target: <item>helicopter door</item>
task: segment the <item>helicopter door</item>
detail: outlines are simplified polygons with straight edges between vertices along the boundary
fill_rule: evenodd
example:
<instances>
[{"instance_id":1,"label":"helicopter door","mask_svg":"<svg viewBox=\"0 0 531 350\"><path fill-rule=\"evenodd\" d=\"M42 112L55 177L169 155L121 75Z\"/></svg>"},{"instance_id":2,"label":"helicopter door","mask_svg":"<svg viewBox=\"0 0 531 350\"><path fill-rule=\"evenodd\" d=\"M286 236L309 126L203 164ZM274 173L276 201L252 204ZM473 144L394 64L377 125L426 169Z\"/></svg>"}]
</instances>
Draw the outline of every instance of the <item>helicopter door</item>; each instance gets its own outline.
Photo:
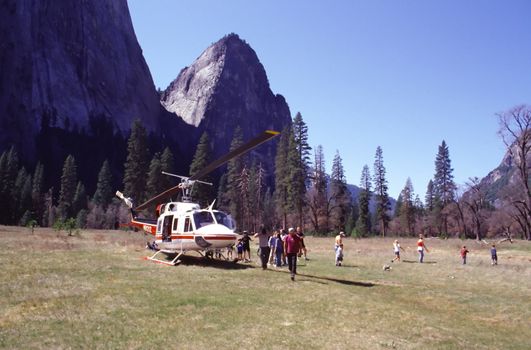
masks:
<instances>
[{"instance_id":1,"label":"helicopter door","mask_svg":"<svg viewBox=\"0 0 531 350\"><path fill-rule=\"evenodd\" d=\"M164 218L163 227L162 238L164 242L171 242L171 232L173 217L173 215L169 215Z\"/></svg>"}]
</instances>

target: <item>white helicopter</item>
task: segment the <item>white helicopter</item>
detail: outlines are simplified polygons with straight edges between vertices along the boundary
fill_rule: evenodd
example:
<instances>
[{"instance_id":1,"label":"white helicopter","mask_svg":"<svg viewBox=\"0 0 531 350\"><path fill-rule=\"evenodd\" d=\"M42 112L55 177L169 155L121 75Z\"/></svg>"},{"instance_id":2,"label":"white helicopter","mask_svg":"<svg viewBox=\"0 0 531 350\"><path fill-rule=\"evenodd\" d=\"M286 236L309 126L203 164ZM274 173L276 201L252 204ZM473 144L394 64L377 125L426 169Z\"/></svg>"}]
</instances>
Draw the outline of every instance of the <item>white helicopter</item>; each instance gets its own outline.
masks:
<instances>
[{"instance_id":1,"label":"white helicopter","mask_svg":"<svg viewBox=\"0 0 531 350\"><path fill-rule=\"evenodd\" d=\"M130 226L138 228L154 236L157 250L148 260L169 265L176 265L182 262L178 259L188 251L195 251L210 258L215 251L235 244L237 237L235 231L235 223L231 216L221 211L213 209L214 202L207 208L201 209L199 205L193 202L189 195L195 182L210 185L211 183L198 180L235 157L241 156L254 148L278 135L277 131L267 130L259 136L232 151L215 161L193 176L187 177L163 172L164 174L180 178L181 182L177 185L135 207L131 198L126 197L118 190L116 194L131 210L131 217ZM180 202L171 201L157 205L156 212L157 219L139 218L137 212L146 208L155 203L160 203L170 198L180 191L183 193ZM163 260L156 258L160 253L168 255L176 255L171 261Z\"/></svg>"}]
</instances>

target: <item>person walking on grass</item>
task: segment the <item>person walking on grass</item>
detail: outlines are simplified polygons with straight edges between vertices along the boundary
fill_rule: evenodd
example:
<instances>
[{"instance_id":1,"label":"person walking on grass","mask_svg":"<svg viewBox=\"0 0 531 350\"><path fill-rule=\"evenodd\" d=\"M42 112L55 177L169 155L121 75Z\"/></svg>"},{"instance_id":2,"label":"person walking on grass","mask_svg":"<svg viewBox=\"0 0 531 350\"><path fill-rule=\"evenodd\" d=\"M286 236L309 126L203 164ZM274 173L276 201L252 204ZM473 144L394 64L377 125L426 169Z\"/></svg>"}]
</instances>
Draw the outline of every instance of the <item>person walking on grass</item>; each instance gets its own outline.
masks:
<instances>
[{"instance_id":1,"label":"person walking on grass","mask_svg":"<svg viewBox=\"0 0 531 350\"><path fill-rule=\"evenodd\" d=\"M277 232L274 242L274 246L273 246L275 257L275 264L277 268L282 266L283 263L282 258L283 260L284 250L284 243L282 240L280 232Z\"/></svg>"},{"instance_id":2,"label":"person walking on grass","mask_svg":"<svg viewBox=\"0 0 531 350\"><path fill-rule=\"evenodd\" d=\"M391 262L392 264L395 260L396 261L400 262L400 250L405 251L400 245L398 240L395 240L393 244L393 248L395 257L394 258Z\"/></svg>"},{"instance_id":3,"label":"person walking on grass","mask_svg":"<svg viewBox=\"0 0 531 350\"><path fill-rule=\"evenodd\" d=\"M462 260L462 264L465 265L466 263L467 254L469 253L469 250L467 250L466 246L463 246L460 251L460 253Z\"/></svg>"},{"instance_id":4,"label":"person walking on grass","mask_svg":"<svg viewBox=\"0 0 531 350\"><path fill-rule=\"evenodd\" d=\"M422 234L420 234L417 243L417 250L419 254L419 263L423 263L424 255L424 251L429 252L429 250L426 246L424 242L424 239Z\"/></svg>"},{"instance_id":5,"label":"person walking on grass","mask_svg":"<svg viewBox=\"0 0 531 350\"><path fill-rule=\"evenodd\" d=\"M270 248L270 253L268 261L268 265L273 265L274 263L275 251L274 247L277 234L277 233L276 229L271 236L269 238L268 244Z\"/></svg>"},{"instance_id":6,"label":"person walking on grass","mask_svg":"<svg viewBox=\"0 0 531 350\"><path fill-rule=\"evenodd\" d=\"M270 255L270 251L269 240L270 235L264 227L263 226L260 232L255 234L254 237L259 239L260 256L262 268L263 270L267 269L268 260Z\"/></svg>"},{"instance_id":7,"label":"person walking on grass","mask_svg":"<svg viewBox=\"0 0 531 350\"><path fill-rule=\"evenodd\" d=\"M300 237L296 233L294 228L289 228L288 235L285 239L284 244L284 250L286 254L288 262L288 266L290 273L292 281L296 280L295 279L297 263L297 256L299 252L300 248Z\"/></svg>"},{"instance_id":8,"label":"person walking on grass","mask_svg":"<svg viewBox=\"0 0 531 350\"><path fill-rule=\"evenodd\" d=\"M490 249L492 262L490 263L493 265L497 265L498 263L497 252L495 244L492 244L491 248Z\"/></svg>"},{"instance_id":9,"label":"person walking on grass","mask_svg":"<svg viewBox=\"0 0 531 350\"><path fill-rule=\"evenodd\" d=\"M309 260L307 257L307 250L306 248L304 239L305 237L304 233L302 231L301 227L297 227L296 232L296 234L300 237L301 243L301 249L299 253L299 257L301 257L303 254L305 260Z\"/></svg>"}]
</instances>

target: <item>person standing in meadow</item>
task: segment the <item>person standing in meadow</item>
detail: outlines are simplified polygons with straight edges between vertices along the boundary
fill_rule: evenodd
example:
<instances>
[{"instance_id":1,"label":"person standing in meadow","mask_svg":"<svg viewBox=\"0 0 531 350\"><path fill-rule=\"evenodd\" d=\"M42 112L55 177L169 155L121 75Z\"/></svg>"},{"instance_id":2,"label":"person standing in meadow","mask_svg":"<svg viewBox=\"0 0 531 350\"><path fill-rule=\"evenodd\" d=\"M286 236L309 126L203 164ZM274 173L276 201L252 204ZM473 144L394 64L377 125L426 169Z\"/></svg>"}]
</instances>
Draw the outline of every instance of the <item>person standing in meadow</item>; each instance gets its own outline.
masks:
<instances>
[{"instance_id":1,"label":"person standing in meadow","mask_svg":"<svg viewBox=\"0 0 531 350\"><path fill-rule=\"evenodd\" d=\"M419 254L419 263L423 263L424 255L424 251L429 252L429 251L424 242L424 239L422 234L420 234L417 243L417 250Z\"/></svg>"},{"instance_id":2,"label":"person standing in meadow","mask_svg":"<svg viewBox=\"0 0 531 350\"><path fill-rule=\"evenodd\" d=\"M400 245L398 241L399 240L395 240L393 244L393 248L395 256L395 258L390 262L393 263L396 259L399 263L400 261L400 250L404 250Z\"/></svg>"},{"instance_id":3,"label":"person standing in meadow","mask_svg":"<svg viewBox=\"0 0 531 350\"><path fill-rule=\"evenodd\" d=\"M492 244L491 248L490 249L491 255L492 265L497 265L498 263L497 252L495 244Z\"/></svg>"},{"instance_id":4,"label":"person standing in meadow","mask_svg":"<svg viewBox=\"0 0 531 350\"><path fill-rule=\"evenodd\" d=\"M263 227L260 232L256 233L254 237L259 239L260 256L262 269L267 269L268 260L270 255L270 251L269 240L270 235L264 227Z\"/></svg>"},{"instance_id":5,"label":"person standing in meadow","mask_svg":"<svg viewBox=\"0 0 531 350\"><path fill-rule=\"evenodd\" d=\"M469 253L469 250L467 250L466 246L463 246L460 251L460 253L462 260L462 264L465 265L466 263L467 254Z\"/></svg>"},{"instance_id":6,"label":"person standing in meadow","mask_svg":"<svg viewBox=\"0 0 531 350\"><path fill-rule=\"evenodd\" d=\"M281 267L283 264L284 247L284 243L282 240L280 232L277 232L274 242L273 248L275 256L275 263L276 267Z\"/></svg>"},{"instance_id":7,"label":"person standing in meadow","mask_svg":"<svg viewBox=\"0 0 531 350\"><path fill-rule=\"evenodd\" d=\"M286 253L288 262L288 266L291 276L291 280L294 281L295 279L297 263L297 256L299 252L300 248L300 237L296 233L294 228L289 228L288 235L285 239L284 245L284 249Z\"/></svg>"},{"instance_id":8,"label":"person standing in meadow","mask_svg":"<svg viewBox=\"0 0 531 350\"><path fill-rule=\"evenodd\" d=\"M296 234L300 237L301 243L301 249L299 253L299 256L300 258L303 254L305 260L308 260L307 255L307 251L304 240L305 236L303 232L302 231L301 227L297 227L296 232Z\"/></svg>"}]
</instances>

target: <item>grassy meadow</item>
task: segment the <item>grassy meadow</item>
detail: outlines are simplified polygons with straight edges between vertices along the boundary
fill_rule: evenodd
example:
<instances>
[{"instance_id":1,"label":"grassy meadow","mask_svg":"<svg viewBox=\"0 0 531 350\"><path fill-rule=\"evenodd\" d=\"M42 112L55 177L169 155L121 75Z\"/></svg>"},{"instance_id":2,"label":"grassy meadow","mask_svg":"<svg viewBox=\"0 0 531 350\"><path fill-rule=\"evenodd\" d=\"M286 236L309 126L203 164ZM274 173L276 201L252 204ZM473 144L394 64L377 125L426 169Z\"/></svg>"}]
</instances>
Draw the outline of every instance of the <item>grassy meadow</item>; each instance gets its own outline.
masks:
<instances>
[{"instance_id":1,"label":"grassy meadow","mask_svg":"<svg viewBox=\"0 0 531 350\"><path fill-rule=\"evenodd\" d=\"M0 349L116 349L208 349L462 349L531 349L531 242L502 243L498 245L499 266L491 266L488 247L473 241L427 239L426 244L430 250L423 265L416 262L415 239L401 239L401 245L407 250L402 255L403 262L391 264L393 239L345 239L345 258L343 267L334 267L333 238L306 238L309 261L300 261L296 281L291 282L286 268L261 270L253 247L253 263L208 262L192 253L176 268L143 260L150 252L144 249L146 238L142 233L111 231L82 231L73 237L48 229L36 229L33 235L29 229L0 226ZM460 264L459 247L465 243L471 252L466 267ZM390 271L382 270L384 263L393 266Z\"/></svg>"}]
</instances>

